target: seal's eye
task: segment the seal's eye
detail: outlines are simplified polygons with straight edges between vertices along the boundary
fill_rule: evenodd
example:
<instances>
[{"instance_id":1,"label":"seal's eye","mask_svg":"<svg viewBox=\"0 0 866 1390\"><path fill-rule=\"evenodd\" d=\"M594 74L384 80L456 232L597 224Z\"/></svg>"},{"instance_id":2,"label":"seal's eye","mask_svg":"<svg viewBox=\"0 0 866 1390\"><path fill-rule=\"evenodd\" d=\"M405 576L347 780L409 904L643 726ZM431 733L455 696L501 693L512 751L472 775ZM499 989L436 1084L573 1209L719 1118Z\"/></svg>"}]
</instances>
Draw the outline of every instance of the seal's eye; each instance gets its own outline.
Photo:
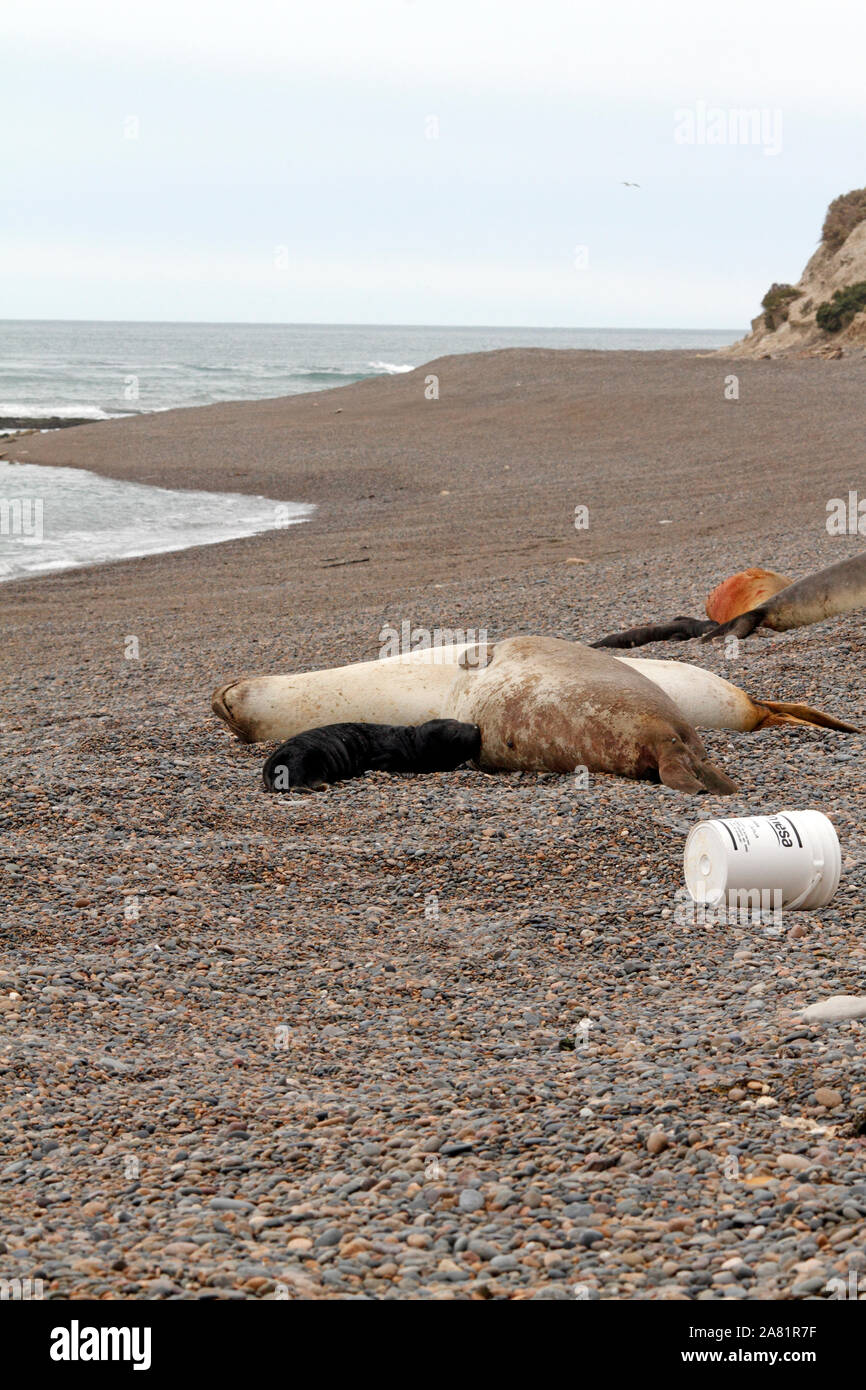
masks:
<instances>
[{"instance_id":1,"label":"seal's eye","mask_svg":"<svg viewBox=\"0 0 866 1390\"><path fill-rule=\"evenodd\" d=\"M510 749L514 749L515 745L514 740L509 738L506 742L506 746Z\"/></svg>"}]
</instances>

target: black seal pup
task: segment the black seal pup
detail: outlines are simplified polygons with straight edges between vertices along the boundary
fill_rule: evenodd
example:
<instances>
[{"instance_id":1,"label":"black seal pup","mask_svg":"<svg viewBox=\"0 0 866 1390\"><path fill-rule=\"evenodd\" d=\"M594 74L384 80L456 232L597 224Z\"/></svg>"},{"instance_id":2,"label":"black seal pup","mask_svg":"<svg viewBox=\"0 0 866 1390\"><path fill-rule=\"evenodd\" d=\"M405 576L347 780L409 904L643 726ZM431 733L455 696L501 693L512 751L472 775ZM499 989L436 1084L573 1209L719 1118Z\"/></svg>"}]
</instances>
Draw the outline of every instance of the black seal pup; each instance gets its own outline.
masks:
<instances>
[{"instance_id":1,"label":"black seal pup","mask_svg":"<svg viewBox=\"0 0 866 1390\"><path fill-rule=\"evenodd\" d=\"M452 770L480 756L481 736L477 726L451 719L437 719L415 726L397 726L363 723L338 723L308 730L286 741L265 761L262 780L266 791L288 791L307 792L321 789L327 784L358 776L370 769L403 773L423 773Z\"/></svg>"}]
</instances>

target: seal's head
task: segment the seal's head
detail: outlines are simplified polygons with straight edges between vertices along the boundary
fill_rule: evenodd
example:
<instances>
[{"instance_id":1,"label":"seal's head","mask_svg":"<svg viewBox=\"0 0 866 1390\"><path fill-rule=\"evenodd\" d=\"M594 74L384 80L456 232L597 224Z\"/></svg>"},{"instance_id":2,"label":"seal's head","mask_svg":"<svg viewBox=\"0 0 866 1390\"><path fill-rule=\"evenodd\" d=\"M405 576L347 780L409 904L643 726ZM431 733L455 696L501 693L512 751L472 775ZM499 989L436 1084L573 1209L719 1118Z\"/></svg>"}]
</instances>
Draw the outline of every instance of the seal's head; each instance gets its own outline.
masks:
<instances>
[{"instance_id":1,"label":"seal's head","mask_svg":"<svg viewBox=\"0 0 866 1390\"><path fill-rule=\"evenodd\" d=\"M243 742L250 741L249 734L245 724L241 720L239 711L236 707L236 696L242 683L238 681L233 681L215 690L211 702L211 707L214 713L223 720L236 736Z\"/></svg>"},{"instance_id":2,"label":"seal's head","mask_svg":"<svg viewBox=\"0 0 866 1390\"><path fill-rule=\"evenodd\" d=\"M416 762L413 770L420 772L450 771L469 761L478 760L481 749L481 732L477 725L452 719L441 719L429 721L416 727L414 731Z\"/></svg>"}]
</instances>

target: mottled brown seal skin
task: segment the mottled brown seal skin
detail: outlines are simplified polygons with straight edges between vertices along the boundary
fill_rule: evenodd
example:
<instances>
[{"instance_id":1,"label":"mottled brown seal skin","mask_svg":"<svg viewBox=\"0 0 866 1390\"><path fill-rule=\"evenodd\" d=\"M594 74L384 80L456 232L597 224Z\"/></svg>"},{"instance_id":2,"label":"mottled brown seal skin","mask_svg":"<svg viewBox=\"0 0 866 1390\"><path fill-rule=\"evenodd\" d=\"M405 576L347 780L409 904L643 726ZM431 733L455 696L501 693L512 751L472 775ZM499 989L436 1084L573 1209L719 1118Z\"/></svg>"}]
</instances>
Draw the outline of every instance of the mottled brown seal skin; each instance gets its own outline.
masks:
<instances>
[{"instance_id":1,"label":"mottled brown seal skin","mask_svg":"<svg viewBox=\"0 0 866 1390\"><path fill-rule=\"evenodd\" d=\"M633 668L607 654L579 644L544 637L515 637L496 643L487 669L463 673L452 688L447 707L450 717L480 726L482 743L479 765L487 770L519 770L570 773L578 767L635 778L658 778L669 786L685 792L733 793L737 786L709 761L700 737L665 693Z\"/></svg>"},{"instance_id":2,"label":"mottled brown seal skin","mask_svg":"<svg viewBox=\"0 0 866 1390\"><path fill-rule=\"evenodd\" d=\"M866 607L866 554L861 554L817 572L787 586L765 602L738 616L713 628L702 637L702 642L707 642L729 633L744 639L762 625L776 631L784 631L818 622Z\"/></svg>"},{"instance_id":3,"label":"mottled brown seal skin","mask_svg":"<svg viewBox=\"0 0 866 1390\"><path fill-rule=\"evenodd\" d=\"M708 617L713 623L718 624L729 621L755 608L791 584L791 580L772 571L757 567L751 567L727 578L711 592L706 601L705 609Z\"/></svg>"}]
</instances>

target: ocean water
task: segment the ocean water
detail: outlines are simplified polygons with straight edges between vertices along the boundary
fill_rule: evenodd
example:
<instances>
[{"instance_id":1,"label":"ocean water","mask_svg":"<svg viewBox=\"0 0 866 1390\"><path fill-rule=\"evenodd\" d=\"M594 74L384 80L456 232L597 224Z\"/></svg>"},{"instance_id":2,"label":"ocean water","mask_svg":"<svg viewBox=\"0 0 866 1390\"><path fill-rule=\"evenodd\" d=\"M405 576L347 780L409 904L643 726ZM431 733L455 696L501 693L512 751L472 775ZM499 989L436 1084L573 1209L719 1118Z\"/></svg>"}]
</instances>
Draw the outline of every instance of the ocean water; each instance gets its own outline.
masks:
<instances>
[{"instance_id":1,"label":"ocean water","mask_svg":"<svg viewBox=\"0 0 866 1390\"><path fill-rule=\"evenodd\" d=\"M100 419L235 400L254 400L325 389L382 374L403 373L443 355L515 347L651 350L662 349L710 350L736 340L740 330L654 330L132 323L49 321L0 321L0 433L10 433L9 420ZM0 581L44 575L59 570L217 542L303 521L315 508L242 495L175 491L104 479L85 470L18 465L0 460Z\"/></svg>"},{"instance_id":2,"label":"ocean water","mask_svg":"<svg viewBox=\"0 0 866 1390\"><path fill-rule=\"evenodd\" d=\"M529 347L648 350L691 349L708 351L736 340L741 330L668 330L276 325L0 321L0 422L5 417L69 417L93 419L231 400L266 398L324 389L382 374L406 372L442 355L510 347Z\"/></svg>"},{"instance_id":3,"label":"ocean water","mask_svg":"<svg viewBox=\"0 0 866 1390\"><path fill-rule=\"evenodd\" d=\"M0 462L0 581L32 577L66 569L240 538L301 523L316 509L307 503L286 504L257 496L166 489L104 478L82 469Z\"/></svg>"}]
</instances>

